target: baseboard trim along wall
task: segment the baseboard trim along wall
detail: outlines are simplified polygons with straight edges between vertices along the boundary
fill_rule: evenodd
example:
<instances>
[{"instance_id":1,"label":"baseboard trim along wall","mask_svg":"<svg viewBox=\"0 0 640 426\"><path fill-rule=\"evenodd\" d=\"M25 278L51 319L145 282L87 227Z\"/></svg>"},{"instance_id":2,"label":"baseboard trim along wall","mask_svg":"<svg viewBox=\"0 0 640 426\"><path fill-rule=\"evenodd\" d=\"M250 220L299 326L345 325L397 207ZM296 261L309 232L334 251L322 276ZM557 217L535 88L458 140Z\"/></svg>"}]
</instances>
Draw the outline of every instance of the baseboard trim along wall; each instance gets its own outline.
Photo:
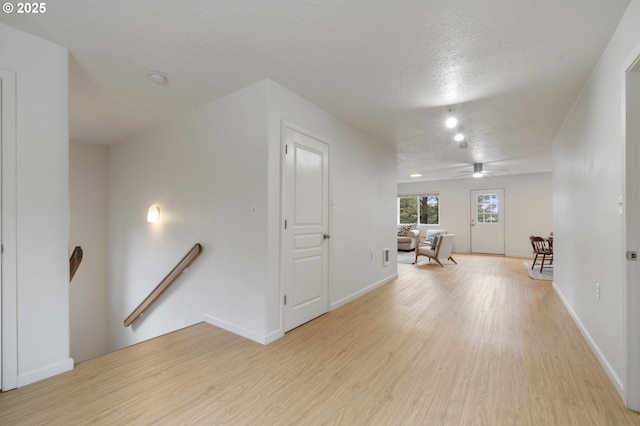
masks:
<instances>
[{"instance_id":1,"label":"baseboard trim along wall","mask_svg":"<svg viewBox=\"0 0 640 426\"><path fill-rule=\"evenodd\" d=\"M23 374L18 374L18 387L22 387L41 380L66 372L72 370L74 367L74 361L71 357L63 361L38 370Z\"/></svg>"},{"instance_id":2,"label":"baseboard trim along wall","mask_svg":"<svg viewBox=\"0 0 640 426\"><path fill-rule=\"evenodd\" d=\"M622 381L613 369L603 354L598 346L592 338L572 308L566 300L554 281L552 287L558 296L572 318L578 327L578 328L584 337L615 387L620 396L624 399L624 385Z\"/></svg>"},{"instance_id":3,"label":"baseboard trim along wall","mask_svg":"<svg viewBox=\"0 0 640 426\"><path fill-rule=\"evenodd\" d=\"M204 321L215 326L223 329L246 338L256 342L264 345L276 339L271 340L270 341L268 337L243 328L230 323L207 314L204 314Z\"/></svg>"},{"instance_id":4,"label":"baseboard trim along wall","mask_svg":"<svg viewBox=\"0 0 640 426\"><path fill-rule=\"evenodd\" d=\"M333 310L360 297L361 296L385 284L398 278L398 273L395 273L386 278L375 283L344 298L330 304L330 310Z\"/></svg>"},{"instance_id":5,"label":"baseboard trim along wall","mask_svg":"<svg viewBox=\"0 0 640 426\"><path fill-rule=\"evenodd\" d=\"M264 345L268 344L284 336L283 330L276 330L266 335L262 335L232 324L228 322L207 314L204 314L204 321L210 324L251 340ZM398 278L398 274L396 273L386 278L375 283L349 296L330 304L330 310L333 310L385 284Z\"/></svg>"}]
</instances>

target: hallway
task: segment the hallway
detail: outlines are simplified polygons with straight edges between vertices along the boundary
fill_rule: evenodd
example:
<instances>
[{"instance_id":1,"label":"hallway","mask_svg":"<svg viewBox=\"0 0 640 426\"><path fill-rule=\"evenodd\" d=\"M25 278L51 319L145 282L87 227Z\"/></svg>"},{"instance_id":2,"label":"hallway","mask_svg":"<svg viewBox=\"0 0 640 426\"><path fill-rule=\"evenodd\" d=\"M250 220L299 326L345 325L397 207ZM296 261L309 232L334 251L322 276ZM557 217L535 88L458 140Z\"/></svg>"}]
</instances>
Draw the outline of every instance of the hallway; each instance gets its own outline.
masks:
<instances>
[{"instance_id":1,"label":"hallway","mask_svg":"<svg viewBox=\"0 0 640 426\"><path fill-rule=\"evenodd\" d=\"M398 265L400 278L287 334L267 347L203 323L77 365L73 371L0 395L0 424L324 424L418 424L621 425L640 424L640 414L628 411L549 283L529 279L522 259L458 254L458 265Z\"/></svg>"}]
</instances>

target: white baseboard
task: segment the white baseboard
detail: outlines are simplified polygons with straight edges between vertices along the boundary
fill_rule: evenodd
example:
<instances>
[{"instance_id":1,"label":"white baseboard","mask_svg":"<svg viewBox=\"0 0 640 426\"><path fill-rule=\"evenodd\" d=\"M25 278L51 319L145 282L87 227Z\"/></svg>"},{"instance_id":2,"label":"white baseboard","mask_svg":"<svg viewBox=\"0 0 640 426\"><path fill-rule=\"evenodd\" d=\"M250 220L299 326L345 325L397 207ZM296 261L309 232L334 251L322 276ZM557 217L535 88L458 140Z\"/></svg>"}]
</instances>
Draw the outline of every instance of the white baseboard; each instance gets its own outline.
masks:
<instances>
[{"instance_id":1,"label":"white baseboard","mask_svg":"<svg viewBox=\"0 0 640 426\"><path fill-rule=\"evenodd\" d=\"M284 332L281 330L274 331L266 335L262 335L238 326L207 314L204 314L204 321L208 323L251 340L264 345L268 344L284 336ZM349 296L330 304L330 310L333 310L393 280L398 278L398 274L394 273L388 277L373 284Z\"/></svg>"},{"instance_id":2,"label":"white baseboard","mask_svg":"<svg viewBox=\"0 0 640 426\"><path fill-rule=\"evenodd\" d=\"M215 326L223 329L246 338L261 344L265 345L271 341L276 339L272 337L259 334L236 325L204 313L204 321Z\"/></svg>"},{"instance_id":3,"label":"white baseboard","mask_svg":"<svg viewBox=\"0 0 640 426\"><path fill-rule=\"evenodd\" d=\"M506 253L505 256L510 257L528 259L533 260L533 255L532 257L531 252L524 253L520 253L508 252L510 253Z\"/></svg>"},{"instance_id":4,"label":"white baseboard","mask_svg":"<svg viewBox=\"0 0 640 426\"><path fill-rule=\"evenodd\" d=\"M74 368L74 359L70 358L60 362L34 371L24 374L19 374L17 380L18 381L17 386L20 387L54 376L71 370Z\"/></svg>"},{"instance_id":5,"label":"white baseboard","mask_svg":"<svg viewBox=\"0 0 640 426\"><path fill-rule=\"evenodd\" d=\"M375 283L344 298L330 304L330 310L333 310L360 297L361 296L393 280L398 278L398 272L388 277Z\"/></svg>"},{"instance_id":6,"label":"white baseboard","mask_svg":"<svg viewBox=\"0 0 640 426\"><path fill-rule=\"evenodd\" d=\"M527 258L532 259L533 257L530 252L525 253L509 252L505 252L504 256L509 257L523 258ZM463 250L452 250L453 255L454 254L473 254L467 249Z\"/></svg>"},{"instance_id":7,"label":"white baseboard","mask_svg":"<svg viewBox=\"0 0 640 426\"><path fill-rule=\"evenodd\" d=\"M268 344L284 336L284 331L282 330L277 330L267 334L265 344Z\"/></svg>"},{"instance_id":8,"label":"white baseboard","mask_svg":"<svg viewBox=\"0 0 640 426\"><path fill-rule=\"evenodd\" d=\"M608 376L610 380L611 380L620 396L624 399L624 384L610 364L598 346L592 338L589 333L575 313L573 309L564 297L558 286L553 281L552 287L576 324Z\"/></svg>"}]
</instances>

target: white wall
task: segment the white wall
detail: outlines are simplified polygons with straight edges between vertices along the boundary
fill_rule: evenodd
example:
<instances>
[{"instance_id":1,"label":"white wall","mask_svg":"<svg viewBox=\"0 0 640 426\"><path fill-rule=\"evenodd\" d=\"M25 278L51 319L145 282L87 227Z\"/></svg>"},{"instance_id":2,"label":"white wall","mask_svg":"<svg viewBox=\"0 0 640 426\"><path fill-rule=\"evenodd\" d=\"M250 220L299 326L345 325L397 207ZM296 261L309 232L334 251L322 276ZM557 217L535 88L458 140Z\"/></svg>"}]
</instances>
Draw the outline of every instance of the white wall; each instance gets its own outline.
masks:
<instances>
[{"instance_id":1,"label":"white wall","mask_svg":"<svg viewBox=\"0 0 640 426\"><path fill-rule=\"evenodd\" d=\"M555 237L554 241L555 261L554 279L557 290L594 349L618 390L622 395L626 380L625 294L624 217L618 213L618 198L624 191L625 138L624 133L624 71L640 42L640 1L633 0L626 12L608 46L553 143L554 173L554 213ZM596 282L601 283L601 298L596 299L594 287Z\"/></svg>"},{"instance_id":2,"label":"white wall","mask_svg":"<svg viewBox=\"0 0 640 426\"><path fill-rule=\"evenodd\" d=\"M280 228L281 123L284 118L331 140L331 196L338 205L331 218L331 242L330 297L333 308L396 276L396 264L382 267L382 248L395 246L395 149L366 136L273 82L263 81L180 116L141 135L108 148L108 347L112 350L204 320L257 341L267 343L283 335L280 289ZM196 241L203 243L203 254L150 311L130 328L123 328L122 321L155 286ZM161 205L161 222L153 225L145 223L146 208L155 201ZM251 203L258 204L258 216L250 216Z\"/></svg>"},{"instance_id":3,"label":"white wall","mask_svg":"<svg viewBox=\"0 0 640 426\"><path fill-rule=\"evenodd\" d=\"M257 338L263 336L266 313L264 304L267 240L266 216L267 194L266 92L263 84L257 84L186 113L141 135L108 148L108 178L108 348L114 350L204 320L203 313L211 315L223 324ZM123 327L123 321L178 262L197 241L203 245L203 254L147 312L130 327ZM152 225L146 222L147 209L151 203L159 203L161 210L160 222ZM257 203L260 215L250 216L250 203Z\"/></svg>"},{"instance_id":4,"label":"white wall","mask_svg":"<svg viewBox=\"0 0 640 426\"><path fill-rule=\"evenodd\" d=\"M279 200L280 180L281 124L285 120L330 140L330 200L336 204L330 215L330 307L333 309L386 282L397 276L395 249L397 245L395 222L396 177L397 169L395 145L379 141L348 125L333 116L273 82L268 81L269 96L270 184L270 198ZM268 302L268 335L274 335L281 331L280 292L277 276L277 260L270 251L270 277L267 296ZM269 224L273 242L281 226L278 201L272 205L273 209ZM384 248L390 248L393 257L387 266L383 266L382 254Z\"/></svg>"},{"instance_id":5,"label":"white wall","mask_svg":"<svg viewBox=\"0 0 640 426\"><path fill-rule=\"evenodd\" d=\"M69 301L68 224L69 182L68 153L68 57L66 49L0 24L0 67L16 72L17 118L17 259L18 386L24 385L72 368L74 362L69 356Z\"/></svg>"},{"instance_id":6,"label":"white wall","mask_svg":"<svg viewBox=\"0 0 640 426\"><path fill-rule=\"evenodd\" d=\"M454 246L454 252L466 253L470 251L470 191L478 189L505 188L505 254L509 256L524 257L531 257L530 235L547 235L553 231L552 180L551 173L530 174L462 179L426 182L402 183L398 184L397 195L405 195L431 193L440 193L440 225L432 227L445 230L456 235ZM427 226L419 226L423 234Z\"/></svg>"},{"instance_id":7,"label":"white wall","mask_svg":"<svg viewBox=\"0 0 640 426\"><path fill-rule=\"evenodd\" d=\"M70 353L76 363L105 354L107 350L106 325L106 152L106 146L71 141L69 152L70 182L70 223L69 252L72 252L75 246L81 246L84 253L82 262L70 285Z\"/></svg>"}]
</instances>

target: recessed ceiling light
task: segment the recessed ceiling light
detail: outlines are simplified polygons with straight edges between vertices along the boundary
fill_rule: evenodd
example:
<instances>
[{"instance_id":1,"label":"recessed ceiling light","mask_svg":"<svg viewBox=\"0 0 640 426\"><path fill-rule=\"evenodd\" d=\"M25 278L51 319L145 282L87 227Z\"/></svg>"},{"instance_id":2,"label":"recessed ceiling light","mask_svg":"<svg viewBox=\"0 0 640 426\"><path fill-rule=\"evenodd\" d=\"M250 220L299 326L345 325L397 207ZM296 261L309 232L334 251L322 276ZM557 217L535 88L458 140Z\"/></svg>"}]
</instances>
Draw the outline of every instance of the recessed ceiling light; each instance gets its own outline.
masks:
<instances>
[{"instance_id":1,"label":"recessed ceiling light","mask_svg":"<svg viewBox=\"0 0 640 426\"><path fill-rule=\"evenodd\" d=\"M155 71L153 71L148 73L148 78L153 82L157 84L166 84L167 82L167 78L165 74L161 72Z\"/></svg>"},{"instance_id":2,"label":"recessed ceiling light","mask_svg":"<svg viewBox=\"0 0 640 426\"><path fill-rule=\"evenodd\" d=\"M415 174L412 174L409 176L413 178L422 177L422 174L418 173L413 173Z\"/></svg>"},{"instance_id":3,"label":"recessed ceiling light","mask_svg":"<svg viewBox=\"0 0 640 426\"><path fill-rule=\"evenodd\" d=\"M454 137L455 141L460 142L464 140L464 134L462 132L458 132Z\"/></svg>"}]
</instances>

